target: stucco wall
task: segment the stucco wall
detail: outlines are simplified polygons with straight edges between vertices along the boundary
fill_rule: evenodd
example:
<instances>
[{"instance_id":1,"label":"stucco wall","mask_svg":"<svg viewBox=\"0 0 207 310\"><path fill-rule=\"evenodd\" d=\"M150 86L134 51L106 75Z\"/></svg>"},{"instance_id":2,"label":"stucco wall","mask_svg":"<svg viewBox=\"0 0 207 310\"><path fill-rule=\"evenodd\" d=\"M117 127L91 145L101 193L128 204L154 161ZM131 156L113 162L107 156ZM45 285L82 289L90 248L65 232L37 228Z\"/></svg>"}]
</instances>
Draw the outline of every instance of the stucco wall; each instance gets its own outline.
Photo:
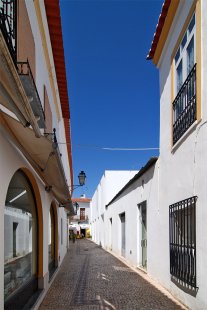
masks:
<instances>
[{"instance_id":1,"label":"stucco wall","mask_svg":"<svg viewBox=\"0 0 207 310\"><path fill-rule=\"evenodd\" d=\"M157 231L159 227L154 227L154 217L158 210L158 169L153 166L139 179L132 184L110 205L108 207L105 213L105 245L106 249L111 250L117 255L121 256L121 227L120 214L125 213L126 229L125 257L130 264L136 267L141 265L141 230L140 212L138 205L146 201L147 211L147 250L148 270L152 270L151 265L155 258L153 254L155 241L157 244L155 231ZM112 219L112 226L110 220L110 219Z\"/></svg>"},{"instance_id":2,"label":"stucco wall","mask_svg":"<svg viewBox=\"0 0 207 310\"><path fill-rule=\"evenodd\" d=\"M109 171L107 170L102 177L92 198L91 204L91 213L92 233L92 237L95 242L104 246L105 242L105 235L104 231L105 223L104 213L106 204L110 202L110 201L128 181L135 175L137 171Z\"/></svg>"},{"instance_id":3,"label":"stucco wall","mask_svg":"<svg viewBox=\"0 0 207 310\"><path fill-rule=\"evenodd\" d=\"M161 259L162 263L155 269L157 279L176 296L192 309L206 309L207 305L206 293L207 289L207 284L204 271L207 267L207 249L205 245L207 244L207 229L206 220L207 216L206 199L206 186L205 181L207 173L206 156L207 158L207 144L206 140L207 132L207 106L206 101L207 95L207 91L206 87L201 87L202 91L202 118L200 122L195 122L179 141L176 147L171 147L171 80L170 72L171 60L171 55L190 9L193 1L188 0L181 2L169 35L161 58L159 63L160 77L160 91L161 95L160 104L160 183L160 230L163 236L160 243L159 250L162 255ZM198 196L196 207L196 237L197 247L196 251L197 267L197 284L199 288L195 297L176 286L171 280L169 267L169 205L187 198L194 196ZM207 56L207 49L206 45L207 41L207 19L205 14L207 7L207 0L202 1L202 18L201 22L202 28L202 85L206 84Z\"/></svg>"}]
</instances>

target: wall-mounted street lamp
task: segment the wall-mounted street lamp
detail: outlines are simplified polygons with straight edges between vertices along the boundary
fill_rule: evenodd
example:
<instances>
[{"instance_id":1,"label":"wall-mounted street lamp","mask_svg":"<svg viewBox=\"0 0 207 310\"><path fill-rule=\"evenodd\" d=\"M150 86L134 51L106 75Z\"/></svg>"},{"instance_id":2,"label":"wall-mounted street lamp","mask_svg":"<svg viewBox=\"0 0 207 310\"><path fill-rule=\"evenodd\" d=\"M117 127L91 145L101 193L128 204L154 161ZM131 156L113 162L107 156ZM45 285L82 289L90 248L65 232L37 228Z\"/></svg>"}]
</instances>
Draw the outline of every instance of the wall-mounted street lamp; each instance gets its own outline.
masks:
<instances>
[{"instance_id":1,"label":"wall-mounted street lamp","mask_svg":"<svg viewBox=\"0 0 207 310\"><path fill-rule=\"evenodd\" d=\"M70 187L71 189L72 190L76 189L78 187L85 185L86 177L86 175L84 171L81 171L78 176L79 181L79 185L74 185Z\"/></svg>"},{"instance_id":2,"label":"wall-mounted street lamp","mask_svg":"<svg viewBox=\"0 0 207 310\"><path fill-rule=\"evenodd\" d=\"M68 188L72 190L70 191L72 191L78 187L80 187L84 185L85 185L86 177L86 175L84 171L81 171L78 176L79 181L79 185L68 186L70 187ZM60 204L59 207L64 207L68 205L70 203L65 203L67 204ZM76 207L76 213L79 206L78 203Z\"/></svg>"}]
</instances>

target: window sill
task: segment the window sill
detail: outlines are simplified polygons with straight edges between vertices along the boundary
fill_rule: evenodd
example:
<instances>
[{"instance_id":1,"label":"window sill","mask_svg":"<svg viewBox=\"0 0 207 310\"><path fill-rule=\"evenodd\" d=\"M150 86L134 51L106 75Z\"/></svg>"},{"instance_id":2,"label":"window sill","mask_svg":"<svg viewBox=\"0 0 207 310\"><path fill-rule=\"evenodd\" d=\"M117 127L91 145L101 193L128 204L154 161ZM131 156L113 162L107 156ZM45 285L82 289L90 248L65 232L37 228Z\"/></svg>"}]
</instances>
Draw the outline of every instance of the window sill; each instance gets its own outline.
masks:
<instances>
[{"instance_id":1,"label":"window sill","mask_svg":"<svg viewBox=\"0 0 207 310\"><path fill-rule=\"evenodd\" d=\"M180 146L187 138L195 129L199 123L200 123L202 119L200 117L200 119L195 121L187 130L177 142L172 146L171 151L172 154L175 153L175 152Z\"/></svg>"}]
</instances>

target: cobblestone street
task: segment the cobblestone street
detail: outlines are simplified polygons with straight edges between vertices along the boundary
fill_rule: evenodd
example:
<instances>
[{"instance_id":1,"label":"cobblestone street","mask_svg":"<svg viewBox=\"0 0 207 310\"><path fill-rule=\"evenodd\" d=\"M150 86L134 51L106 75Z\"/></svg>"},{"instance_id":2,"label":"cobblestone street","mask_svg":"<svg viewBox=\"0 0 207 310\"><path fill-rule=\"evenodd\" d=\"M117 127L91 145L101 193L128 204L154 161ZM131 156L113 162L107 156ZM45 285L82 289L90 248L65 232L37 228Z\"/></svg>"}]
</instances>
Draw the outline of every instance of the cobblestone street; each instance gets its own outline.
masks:
<instances>
[{"instance_id":1,"label":"cobblestone street","mask_svg":"<svg viewBox=\"0 0 207 310\"><path fill-rule=\"evenodd\" d=\"M41 310L50 309L127 309L131 310L136 309L158 309L182 309L157 289L131 269L114 257L92 242L87 240L77 240L75 244L70 243L70 249L64 260L63 264L58 273L39 309Z\"/></svg>"}]
</instances>

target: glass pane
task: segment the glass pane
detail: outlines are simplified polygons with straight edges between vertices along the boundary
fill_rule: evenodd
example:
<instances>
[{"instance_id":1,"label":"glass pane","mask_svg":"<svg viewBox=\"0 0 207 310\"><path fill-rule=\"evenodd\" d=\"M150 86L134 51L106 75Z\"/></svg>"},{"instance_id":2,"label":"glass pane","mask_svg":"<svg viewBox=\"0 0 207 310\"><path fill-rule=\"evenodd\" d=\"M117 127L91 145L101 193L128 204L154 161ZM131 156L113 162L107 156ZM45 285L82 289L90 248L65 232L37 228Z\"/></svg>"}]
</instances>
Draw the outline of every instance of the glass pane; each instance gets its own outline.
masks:
<instances>
[{"instance_id":1,"label":"glass pane","mask_svg":"<svg viewBox=\"0 0 207 310\"><path fill-rule=\"evenodd\" d=\"M188 28L189 34L191 33L195 25L195 13L192 18Z\"/></svg>"},{"instance_id":2,"label":"glass pane","mask_svg":"<svg viewBox=\"0 0 207 310\"><path fill-rule=\"evenodd\" d=\"M52 206L51 206L49 214L49 218L48 235L48 266L49 272L51 272L55 266L55 224L54 211Z\"/></svg>"},{"instance_id":3,"label":"glass pane","mask_svg":"<svg viewBox=\"0 0 207 310\"><path fill-rule=\"evenodd\" d=\"M37 231L36 224L36 209L33 195L29 184L23 173L17 172L12 179L9 186L5 203L4 222L4 289L5 302L11 294L19 288L27 281L37 274L37 260L36 253L37 255L36 244L37 240L36 235Z\"/></svg>"},{"instance_id":4,"label":"glass pane","mask_svg":"<svg viewBox=\"0 0 207 310\"><path fill-rule=\"evenodd\" d=\"M182 60L181 60L176 70L176 86L177 92L179 91L183 83L183 79L182 66Z\"/></svg>"},{"instance_id":5,"label":"glass pane","mask_svg":"<svg viewBox=\"0 0 207 310\"><path fill-rule=\"evenodd\" d=\"M193 36L187 48L187 74L189 74L189 73L193 67L194 65L194 36Z\"/></svg>"},{"instance_id":6,"label":"glass pane","mask_svg":"<svg viewBox=\"0 0 207 310\"><path fill-rule=\"evenodd\" d=\"M180 56L180 48L179 48L175 56L175 64L176 64Z\"/></svg>"},{"instance_id":7,"label":"glass pane","mask_svg":"<svg viewBox=\"0 0 207 310\"><path fill-rule=\"evenodd\" d=\"M183 50L187 41L187 33L186 33L181 43L181 50Z\"/></svg>"}]
</instances>

